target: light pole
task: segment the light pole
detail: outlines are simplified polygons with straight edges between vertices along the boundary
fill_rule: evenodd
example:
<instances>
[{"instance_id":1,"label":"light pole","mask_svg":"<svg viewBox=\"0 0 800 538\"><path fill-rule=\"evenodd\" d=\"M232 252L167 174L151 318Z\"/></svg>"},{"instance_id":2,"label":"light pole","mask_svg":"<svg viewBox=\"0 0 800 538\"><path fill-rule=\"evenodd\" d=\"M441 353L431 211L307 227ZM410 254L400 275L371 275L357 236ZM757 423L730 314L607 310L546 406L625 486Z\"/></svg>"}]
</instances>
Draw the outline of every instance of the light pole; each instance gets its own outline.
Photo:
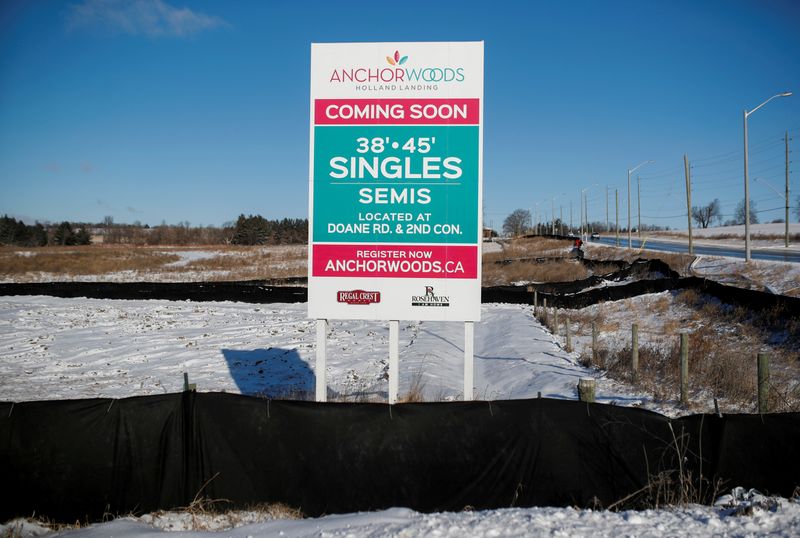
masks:
<instances>
[{"instance_id":1,"label":"light pole","mask_svg":"<svg viewBox=\"0 0 800 538\"><path fill-rule=\"evenodd\" d=\"M743 115L744 149L744 169L745 223L745 261L749 262L751 258L750 253L750 233L749 229L750 219L749 179L748 172L748 133L747 120L749 116L772 100L779 97L787 97L792 95L792 92L787 91L782 93L774 95L750 111L744 110Z\"/></svg>"},{"instance_id":2,"label":"light pole","mask_svg":"<svg viewBox=\"0 0 800 538\"><path fill-rule=\"evenodd\" d=\"M772 190L780 197L785 200L785 209L786 213L785 224L785 248L788 248L789 244L789 225L788 221L789 201L789 197L784 195L777 189L764 179L759 177L755 177L754 180L756 182L762 182ZM788 183L787 181L786 192L788 195Z\"/></svg>"},{"instance_id":3,"label":"light pole","mask_svg":"<svg viewBox=\"0 0 800 538\"><path fill-rule=\"evenodd\" d=\"M631 224L631 214L630 210L631 202L631 174L643 165L648 164L656 162L652 160L648 160L642 162L634 167L628 169L627 185L628 189L627 206L627 217L628 249L632 249Z\"/></svg>"}]
</instances>

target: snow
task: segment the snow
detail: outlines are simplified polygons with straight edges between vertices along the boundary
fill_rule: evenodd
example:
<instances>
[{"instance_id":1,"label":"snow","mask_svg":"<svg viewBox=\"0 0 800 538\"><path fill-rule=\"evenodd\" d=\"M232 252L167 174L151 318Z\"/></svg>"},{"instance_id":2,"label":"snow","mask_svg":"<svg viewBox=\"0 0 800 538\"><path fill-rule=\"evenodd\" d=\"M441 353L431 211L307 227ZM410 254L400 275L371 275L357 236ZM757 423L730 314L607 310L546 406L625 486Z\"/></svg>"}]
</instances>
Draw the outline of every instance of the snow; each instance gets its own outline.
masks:
<instances>
[{"instance_id":1,"label":"snow","mask_svg":"<svg viewBox=\"0 0 800 538\"><path fill-rule=\"evenodd\" d=\"M201 391L218 391L275 397L314 392L314 322L306 318L306 304L257 305L229 302L124 301L89 299L38 297L0 297L0 400L13 401L107 397L113 398L181 391L184 371ZM564 351L557 339L533 319L531 308L524 305L492 304L483 306L482 321L475 326L475 394L480 399L532 398L538 396L575 399L578 380L583 377L598 377L598 401L641 405L646 399L578 364L577 354ZM329 324L327 375L332 398L358 397L384 402L388 389L388 323L366 321L339 321ZM462 399L463 353L463 324L436 322L403 322L400 333L400 396L407 392L413 383L420 384L426 400Z\"/></svg>"},{"instance_id":2,"label":"snow","mask_svg":"<svg viewBox=\"0 0 800 538\"><path fill-rule=\"evenodd\" d=\"M732 226L723 226L704 228L692 227L692 233L693 237L733 236L744 238L745 232L745 225L734 225ZM779 237L780 245L783 246L783 238L785 234L785 223L760 223L750 225L750 230L751 238L762 236L770 236ZM800 223L793 223L789 222L790 246L791 244L791 235L800 234ZM688 235L688 230L684 229L670 232L679 234Z\"/></svg>"},{"instance_id":3,"label":"snow","mask_svg":"<svg viewBox=\"0 0 800 538\"><path fill-rule=\"evenodd\" d=\"M115 398L182 391L184 371L201 391L220 391L276 397L314 393L314 326L303 304L254 305L230 302L202 303L159 301L123 301L37 297L0 297L0 401L107 397ZM655 510L616 512L546 507L422 514L400 507L377 512L333 515L312 519L267 519L256 513L238 514L235 528L230 527L230 518L183 512L165 512L125 518L59 533L64 536L161 537L167 532L197 538L224 536L319 536L342 537L401 536L638 536L799 536L800 506L799 500L775 499L737 489L711 507L693 505ZM580 366L577 352L566 353L563 337L554 337L534 319L529 305L487 304L482 307L483 321L475 325L475 394L480 399L532 398L537 396L574 399L579 378L595 377L599 402L638 406L673 415L680 409L605 378L602 372ZM331 398L386 401L388 386L388 325L380 322L342 321L330 323L327 372ZM403 322L400 335L400 396L418 383L426 400L462 399L463 329L459 323ZM668 297L666 292L629 299L619 313L598 305L608 324L625 325L624 310L654 311L639 318L641 341L656 344L666 315L654 306ZM768 285L779 291L797 287L800 277L796 269L761 261L755 270L767 275ZM720 276L743 272L732 259L703 257L691 267L696 273ZM0 536L38 536L53 532L45 526L23 519L0 524ZM182 251L179 266L207 257L208 251ZM590 336L574 334L573 343L578 350L589 345ZM681 307L672 304L668 317L682 316ZM484 244L484 251L501 248L495 242ZM187 272L186 280L197 280L197 273ZM129 274L118 280L142 279ZM96 280L114 281L105 274ZM612 337L601 331L601 341Z\"/></svg>"},{"instance_id":4,"label":"snow","mask_svg":"<svg viewBox=\"0 0 800 538\"><path fill-rule=\"evenodd\" d=\"M181 391L184 370L201 391L220 391L277 396L290 392L313 392L314 323L306 318L306 304L257 305L229 302L205 303L158 301L127 301L41 297L1 297L0 302L0 399L13 401L124 396ZM529 536L533 535L609 537L623 535L650 536L750 536L754 535L795 536L800 525L800 505L795 501L775 499L736 510L726 506L693 506L634 512L614 512L545 507L468 512L422 514L400 507L378 512L334 515L319 518L265 520L256 514L238 516L235 529L224 525L231 517L168 512L129 517L60 533L64 536L148 537L169 534L201 538L221 536L318 536L341 537L416 536ZM487 304L482 307L483 321L475 325L475 392L480 399L537 397L575 398L577 381L584 376L598 379L598 401L670 411L577 363L577 353L565 353L560 342L533 319L529 305ZM401 324L400 395L419 379L427 399L460 399L464 329L457 323L408 322ZM344 397L360 392L385 402L387 386L388 328L384 323L360 321L331 322L327 373L333 396ZM16 520L0 526L0 535L37 536L50 531L36 522ZM645 303L663 300L660 293L633 299ZM742 505L734 494L725 502Z\"/></svg>"},{"instance_id":5,"label":"snow","mask_svg":"<svg viewBox=\"0 0 800 538\"><path fill-rule=\"evenodd\" d=\"M492 241L486 241L482 242L482 252L485 253L500 252L503 250L503 246L502 241L493 239Z\"/></svg>"},{"instance_id":6,"label":"snow","mask_svg":"<svg viewBox=\"0 0 800 538\"><path fill-rule=\"evenodd\" d=\"M785 223L769 223L767 224L752 224L750 228L751 248L763 250L786 251L794 253L800 252L800 243L792 239L800 234L800 223L789 223L789 247L785 247ZM704 228L692 228L693 241L695 245L700 246L743 248L745 235L744 225ZM667 231L643 232L646 238L661 241L686 243L688 239L688 231L684 229Z\"/></svg>"},{"instance_id":7,"label":"snow","mask_svg":"<svg viewBox=\"0 0 800 538\"><path fill-rule=\"evenodd\" d=\"M166 531L146 523L140 518L127 517L57 534L61 536L136 538L172 536L193 538L276 536L287 537L357 537L416 536L449 537L480 536L493 537L558 536L602 538L624 536L684 537L709 535L736 537L767 535L779 537L794 537L800 527L800 503L785 499L773 499L768 503L746 503L747 510L738 510L722 506L709 507L694 505L656 510L614 512L543 507L423 514L405 508L394 508L377 512L333 515L313 519L291 520L281 519L246 525L234 529L211 531ZM165 515L166 520L178 515L174 513Z\"/></svg>"},{"instance_id":8,"label":"snow","mask_svg":"<svg viewBox=\"0 0 800 538\"><path fill-rule=\"evenodd\" d=\"M230 254L219 251L205 250L175 250L173 251L165 251L164 254L174 254L179 256L179 260L167 264L163 267L169 268L180 267L184 267L192 262L201 260L210 259L219 256L229 255Z\"/></svg>"},{"instance_id":9,"label":"snow","mask_svg":"<svg viewBox=\"0 0 800 538\"><path fill-rule=\"evenodd\" d=\"M694 275L711 279L724 284L734 285L756 289L763 289L772 293L793 296L800 296L800 263L793 263L753 260L746 262L742 259L724 257L698 256L691 266L691 270Z\"/></svg>"}]
</instances>

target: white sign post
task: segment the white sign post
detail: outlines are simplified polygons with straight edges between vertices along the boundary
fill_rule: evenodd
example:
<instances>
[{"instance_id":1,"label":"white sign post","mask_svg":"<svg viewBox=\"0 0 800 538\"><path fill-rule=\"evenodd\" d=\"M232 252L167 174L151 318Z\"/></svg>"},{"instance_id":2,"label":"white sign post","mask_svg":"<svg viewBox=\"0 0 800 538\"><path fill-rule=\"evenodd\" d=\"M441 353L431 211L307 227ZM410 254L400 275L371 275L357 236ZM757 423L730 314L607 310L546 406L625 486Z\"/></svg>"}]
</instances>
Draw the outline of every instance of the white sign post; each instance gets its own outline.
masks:
<instances>
[{"instance_id":1,"label":"white sign post","mask_svg":"<svg viewBox=\"0 0 800 538\"><path fill-rule=\"evenodd\" d=\"M311 44L311 71L309 199L309 317L320 320L345 319L395 320L390 323L390 359L389 401L396 402L399 319L475 322L480 320L483 79L483 42L433 43L351 43ZM465 389L465 399L472 399L472 342L470 336L470 359L465 364L465 388L469 374L469 395ZM324 343L318 338L318 357L318 364L324 364ZM317 383L324 382L324 372L318 372ZM464 334L472 334L471 323Z\"/></svg>"}]
</instances>

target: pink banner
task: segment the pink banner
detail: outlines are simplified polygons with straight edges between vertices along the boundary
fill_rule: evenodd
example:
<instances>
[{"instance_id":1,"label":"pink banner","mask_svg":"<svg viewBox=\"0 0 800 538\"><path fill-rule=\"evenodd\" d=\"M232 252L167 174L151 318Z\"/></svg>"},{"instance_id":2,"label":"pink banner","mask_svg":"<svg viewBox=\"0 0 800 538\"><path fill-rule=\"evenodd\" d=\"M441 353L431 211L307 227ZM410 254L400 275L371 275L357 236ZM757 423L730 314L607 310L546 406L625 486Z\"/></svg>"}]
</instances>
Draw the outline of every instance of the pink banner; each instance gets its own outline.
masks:
<instances>
[{"instance_id":1,"label":"pink banner","mask_svg":"<svg viewBox=\"0 0 800 538\"><path fill-rule=\"evenodd\" d=\"M461 245L453 246L434 245L430 246L415 246L316 244L313 248L313 266L312 277L362 277L385 278L445 278L476 279L478 271L478 246Z\"/></svg>"},{"instance_id":2,"label":"pink banner","mask_svg":"<svg viewBox=\"0 0 800 538\"><path fill-rule=\"evenodd\" d=\"M315 125L354 125L377 124L420 125L437 124L460 125L477 125L479 121L479 99L444 99L430 98L426 99L315 99Z\"/></svg>"}]
</instances>

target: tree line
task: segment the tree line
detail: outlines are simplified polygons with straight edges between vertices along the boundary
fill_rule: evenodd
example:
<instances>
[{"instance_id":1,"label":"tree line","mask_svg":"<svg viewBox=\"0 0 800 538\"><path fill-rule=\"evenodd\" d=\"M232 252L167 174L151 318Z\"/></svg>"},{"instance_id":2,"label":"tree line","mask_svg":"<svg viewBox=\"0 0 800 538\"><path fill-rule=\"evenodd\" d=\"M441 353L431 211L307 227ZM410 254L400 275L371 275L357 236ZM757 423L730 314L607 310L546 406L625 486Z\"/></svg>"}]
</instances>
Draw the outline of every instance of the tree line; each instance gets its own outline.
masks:
<instances>
[{"instance_id":1,"label":"tree line","mask_svg":"<svg viewBox=\"0 0 800 538\"><path fill-rule=\"evenodd\" d=\"M740 200L730 218L723 220L725 216L719 199L715 199L705 205L691 207L691 218L700 228L707 228L715 223L724 226L741 225L745 223L747 213L744 199ZM517 209L507 216L503 223L503 233L507 236L514 237L537 231L537 226L532 223L530 211L525 209ZM756 202L751 199L749 204L750 224L759 224L759 213ZM559 219L545 223L538 224L539 230L552 230L553 226L558 230L562 229L563 224ZM605 222L592 222L587 224L588 230L607 231ZM669 227L650 225L642 223L642 231L649 231L669 230ZM796 204L792 209L796 217L800 222L800 194L796 199ZM783 219L777 219L771 222L783 222ZM619 231L627 231L625 227ZM569 230L569 226L563 228Z\"/></svg>"},{"instance_id":2,"label":"tree line","mask_svg":"<svg viewBox=\"0 0 800 538\"><path fill-rule=\"evenodd\" d=\"M38 222L33 225L26 225L23 221L19 221L4 214L0 219L0 244L30 247L53 245L87 245L91 243L91 236L86 227L82 225L77 227L68 222L63 222L58 225L44 225Z\"/></svg>"},{"instance_id":3,"label":"tree line","mask_svg":"<svg viewBox=\"0 0 800 538\"><path fill-rule=\"evenodd\" d=\"M702 228L708 228L714 221L719 225L728 226L745 224L747 212L744 198L740 200L730 218L723 220L724 217L719 199L715 199L705 206L692 206L691 211L692 220ZM757 225L760 221L758 216L759 212L755 201L751 199L749 203L749 222ZM793 212L800 222L800 196L798 195ZM776 219L771 222L780 223L784 222L784 219Z\"/></svg>"},{"instance_id":4,"label":"tree line","mask_svg":"<svg viewBox=\"0 0 800 538\"><path fill-rule=\"evenodd\" d=\"M130 224L115 223L112 217L107 217L100 224L62 222L58 224L37 222L31 226L7 215L0 218L0 245L31 247L54 245L88 245L92 243L143 245L214 245L221 244L254 245L306 244L308 236L308 219L266 219L260 215L242 215L234 222L227 222L220 227L210 226L193 226L188 222L151 226L137 222Z\"/></svg>"}]
</instances>

